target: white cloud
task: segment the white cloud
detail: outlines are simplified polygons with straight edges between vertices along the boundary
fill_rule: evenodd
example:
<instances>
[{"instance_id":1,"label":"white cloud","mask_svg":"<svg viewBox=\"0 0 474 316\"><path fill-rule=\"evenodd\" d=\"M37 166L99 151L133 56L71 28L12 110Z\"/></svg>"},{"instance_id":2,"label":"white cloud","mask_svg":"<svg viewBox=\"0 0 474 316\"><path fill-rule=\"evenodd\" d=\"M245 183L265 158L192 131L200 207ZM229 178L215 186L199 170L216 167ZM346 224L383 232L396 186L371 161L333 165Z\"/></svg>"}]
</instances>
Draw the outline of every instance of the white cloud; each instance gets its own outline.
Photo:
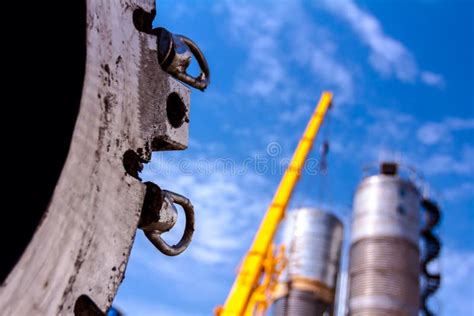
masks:
<instances>
[{"instance_id":1,"label":"white cloud","mask_svg":"<svg viewBox=\"0 0 474 316\"><path fill-rule=\"evenodd\" d=\"M307 104L303 104L299 106L295 109L295 110L282 112L279 116L280 117L280 121L286 123L295 123L299 122L304 119L307 119L311 113L311 107Z\"/></svg>"},{"instance_id":2,"label":"white cloud","mask_svg":"<svg viewBox=\"0 0 474 316\"><path fill-rule=\"evenodd\" d=\"M414 116L394 110L382 107L365 107L359 108L358 112L364 112L363 116L358 114L351 116L345 121L339 123L339 132L332 135L331 144L331 151L342 156L349 161L356 164L358 168L363 168L375 164L380 161L397 161L404 164L408 159L411 150L410 146L413 142L409 141L417 122Z\"/></svg>"},{"instance_id":3,"label":"white cloud","mask_svg":"<svg viewBox=\"0 0 474 316\"><path fill-rule=\"evenodd\" d=\"M216 12L227 15L228 26L234 40L242 47L246 48L248 52L247 60L241 72L237 84L239 91L247 95L264 98L266 100L278 100L279 104L304 100L314 99L314 88L322 89L324 87L335 90L338 104L350 102L354 92L353 74L341 61L337 56L336 46L328 29L323 26L316 24L303 8L300 1L255 2L241 2L237 3L228 1L224 4L218 3Z\"/></svg>"},{"instance_id":4,"label":"white cloud","mask_svg":"<svg viewBox=\"0 0 474 316\"><path fill-rule=\"evenodd\" d=\"M348 161L359 166L366 166L372 163L391 160L415 168L421 176L438 177L427 182L434 183L443 176L457 176L464 179L460 181L472 180L474 172L474 148L469 139L465 140L456 138L455 131L465 131L474 129L474 119L466 118L447 117L440 122L432 122L423 124L414 116L390 109L367 107L362 111L371 115L367 118L351 117L351 124L339 123L338 133L332 136L331 152L341 156ZM466 186L459 187L459 182L458 187L453 189L453 184L448 185L450 189L444 192L447 200L452 201L454 197L465 198L471 198L472 194L468 194L470 187ZM439 184L439 188L446 188L446 184Z\"/></svg>"},{"instance_id":5,"label":"white cloud","mask_svg":"<svg viewBox=\"0 0 474 316\"><path fill-rule=\"evenodd\" d=\"M451 136L447 132L446 127L441 123L436 123L430 122L432 123L427 123L420 127L417 132L417 137L420 142L427 145L431 145L439 143L442 140L448 140L447 137Z\"/></svg>"},{"instance_id":6,"label":"white cloud","mask_svg":"<svg viewBox=\"0 0 474 316\"><path fill-rule=\"evenodd\" d=\"M410 130L413 126L415 122L415 119L412 115L388 109L380 108L372 108L369 113L373 118L373 122L367 126L367 133L372 136L377 135L376 140L390 139L393 141L398 141L405 140L410 134Z\"/></svg>"},{"instance_id":7,"label":"white cloud","mask_svg":"<svg viewBox=\"0 0 474 316\"><path fill-rule=\"evenodd\" d=\"M474 183L472 182L466 182L459 185L445 189L442 193L442 197L446 200L450 202L457 201L462 201L467 198L471 198L474 197Z\"/></svg>"},{"instance_id":8,"label":"white cloud","mask_svg":"<svg viewBox=\"0 0 474 316\"><path fill-rule=\"evenodd\" d=\"M421 80L426 84L432 86L436 87L441 88L445 86L444 77L439 74L428 71L422 71L420 75Z\"/></svg>"},{"instance_id":9,"label":"white cloud","mask_svg":"<svg viewBox=\"0 0 474 316\"><path fill-rule=\"evenodd\" d=\"M324 80L330 85L335 86L337 90L335 92L338 103L349 103L354 94L354 87L353 76L350 71L337 60L334 55L322 49L318 49L315 44L310 51L312 51L310 63L311 69L313 73Z\"/></svg>"},{"instance_id":10,"label":"white cloud","mask_svg":"<svg viewBox=\"0 0 474 316\"><path fill-rule=\"evenodd\" d=\"M118 294L118 302L121 303L123 299L134 297L126 293L142 286L159 290L166 288L168 284L173 287L173 291L180 293L188 302L192 301L191 295L195 295L202 286L201 282L196 283L195 280L206 280L206 287L207 299L216 297L222 295L222 289L226 287L227 280L230 276L229 271L234 271L238 259L233 262L226 261L222 262L220 258L217 259L218 264L212 259L216 254L207 248L207 256L212 258L198 258L190 251L196 246L193 242L187 250L177 257L167 257L160 253L148 240L141 231L137 231L137 235L128 264L125 280L125 288L121 289ZM206 256L206 251L199 251ZM157 297L161 297L158 290ZM127 279L134 283L128 283ZM234 258L235 256L230 255L228 256ZM125 309L132 311L134 309Z\"/></svg>"},{"instance_id":11,"label":"white cloud","mask_svg":"<svg viewBox=\"0 0 474 316\"><path fill-rule=\"evenodd\" d=\"M150 179L165 189L180 193L190 198L195 208L196 226L192 244L187 251L192 259L205 264L234 264L238 258L235 254L242 253L249 245L256 224L263 214L272 195L266 194L264 198L258 196L267 190L267 183L263 177L254 173L250 165L249 170L244 170L242 165L236 167L237 172L220 172L213 169L213 160L202 160L203 164L195 163L186 164L186 174L182 174L182 166L179 160L168 162L164 159L154 160L144 169L143 179ZM181 219L176 228L163 235L165 239L175 241L179 238L184 226L184 220ZM155 171L166 167L169 172L158 174ZM243 169L243 174L237 174ZM207 168L204 163L211 166ZM172 165L167 167L167 163Z\"/></svg>"},{"instance_id":12,"label":"white cloud","mask_svg":"<svg viewBox=\"0 0 474 316\"><path fill-rule=\"evenodd\" d=\"M369 62L373 68L383 76L388 77L394 76L398 79L404 82L414 82L420 77L421 81L428 85L440 87L444 83L443 76L427 71L420 71L413 55L400 41L390 36L385 33L379 20L374 16L361 8L352 0L326 0L321 3L325 9L349 23L353 30L358 35L362 42L370 48Z\"/></svg>"},{"instance_id":13,"label":"white cloud","mask_svg":"<svg viewBox=\"0 0 474 316\"><path fill-rule=\"evenodd\" d=\"M416 77L417 71L417 65L411 53L406 49L402 43L397 40L392 38L385 34L379 21L374 16L358 7L353 1L339 0L328 0L324 2L325 6L332 13L344 19L348 22L364 43L370 47L371 53L369 60L372 66L383 75L390 76L394 74L397 78L403 81L413 81Z\"/></svg>"},{"instance_id":14,"label":"white cloud","mask_svg":"<svg viewBox=\"0 0 474 316\"><path fill-rule=\"evenodd\" d=\"M474 308L474 302L472 298L474 294L474 278L472 272L474 269L474 251L459 251L447 250L442 253L441 261L442 273L442 281L440 290L433 300L433 307L439 304L439 315L472 315ZM440 303L436 304L437 299L438 295L440 299Z\"/></svg>"},{"instance_id":15,"label":"white cloud","mask_svg":"<svg viewBox=\"0 0 474 316\"><path fill-rule=\"evenodd\" d=\"M453 251L448 249L442 256L442 265L443 282L445 286L449 287L453 287L463 285L466 280L473 277L471 273L474 269L474 252L462 251ZM471 287L474 286L474 283L471 283Z\"/></svg>"},{"instance_id":16,"label":"white cloud","mask_svg":"<svg viewBox=\"0 0 474 316\"><path fill-rule=\"evenodd\" d=\"M456 131L469 130L474 129L474 118L468 118L467 119L461 118L451 118L453 117L444 119L440 122L430 122L426 123L419 128L417 132L417 137L420 142L426 145L431 145L440 143L445 142L450 142L452 138L452 133Z\"/></svg>"},{"instance_id":17,"label":"white cloud","mask_svg":"<svg viewBox=\"0 0 474 316\"><path fill-rule=\"evenodd\" d=\"M175 307L161 303L153 302L148 301L150 300L130 299L121 299L119 303L119 307L122 312L123 309L125 316L143 316L162 315L185 316L195 316L204 315L206 314L187 313L182 311L179 307Z\"/></svg>"},{"instance_id":18,"label":"white cloud","mask_svg":"<svg viewBox=\"0 0 474 316\"><path fill-rule=\"evenodd\" d=\"M452 129L455 130L470 129L474 129L474 118L456 118L450 117L445 120L446 124Z\"/></svg>"},{"instance_id":19,"label":"white cloud","mask_svg":"<svg viewBox=\"0 0 474 316\"><path fill-rule=\"evenodd\" d=\"M442 175L451 174L466 175L468 176L474 174L474 147L467 145L458 153L451 154L445 153L435 153L428 158L423 161L420 161L419 165L423 168L425 174L430 175Z\"/></svg>"},{"instance_id":20,"label":"white cloud","mask_svg":"<svg viewBox=\"0 0 474 316\"><path fill-rule=\"evenodd\" d=\"M239 75L244 78L237 83L240 91L252 96L261 97L266 97L277 92L284 88L284 84L288 76L285 68L283 62L278 55L278 39L279 33L285 22L284 17L279 15L278 6L274 6L268 11L260 6L248 3L239 3L228 1L224 3L218 3L216 11L220 14L224 13L228 13L228 28L233 39L242 46L248 49L248 59L244 68ZM278 14L278 18L273 17Z\"/></svg>"}]
</instances>

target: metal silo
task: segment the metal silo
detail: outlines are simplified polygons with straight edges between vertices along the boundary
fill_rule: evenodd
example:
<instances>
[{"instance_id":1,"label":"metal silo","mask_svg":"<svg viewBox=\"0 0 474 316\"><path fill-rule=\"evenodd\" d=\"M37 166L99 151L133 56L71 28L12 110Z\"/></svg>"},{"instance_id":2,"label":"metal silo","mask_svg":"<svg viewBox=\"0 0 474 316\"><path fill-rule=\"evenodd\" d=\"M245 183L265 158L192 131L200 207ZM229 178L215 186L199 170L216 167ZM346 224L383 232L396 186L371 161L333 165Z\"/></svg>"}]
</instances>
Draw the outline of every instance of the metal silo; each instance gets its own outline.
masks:
<instances>
[{"instance_id":1,"label":"metal silo","mask_svg":"<svg viewBox=\"0 0 474 316\"><path fill-rule=\"evenodd\" d=\"M380 174L364 178L358 187L354 198L349 271L349 299L348 303L349 315L379 316L402 315L418 315L420 302L419 288L420 262L419 240L420 236L420 206L421 196L414 184L398 175L397 164L382 164Z\"/></svg>"},{"instance_id":2,"label":"metal silo","mask_svg":"<svg viewBox=\"0 0 474 316\"><path fill-rule=\"evenodd\" d=\"M341 248L343 237L343 224L333 215L314 208L300 208L289 213L284 234L284 243L286 247L287 259L287 267L282 274L274 296L275 301L273 307L274 315L283 316L315 315L332 314L336 284L339 268Z\"/></svg>"}]
</instances>

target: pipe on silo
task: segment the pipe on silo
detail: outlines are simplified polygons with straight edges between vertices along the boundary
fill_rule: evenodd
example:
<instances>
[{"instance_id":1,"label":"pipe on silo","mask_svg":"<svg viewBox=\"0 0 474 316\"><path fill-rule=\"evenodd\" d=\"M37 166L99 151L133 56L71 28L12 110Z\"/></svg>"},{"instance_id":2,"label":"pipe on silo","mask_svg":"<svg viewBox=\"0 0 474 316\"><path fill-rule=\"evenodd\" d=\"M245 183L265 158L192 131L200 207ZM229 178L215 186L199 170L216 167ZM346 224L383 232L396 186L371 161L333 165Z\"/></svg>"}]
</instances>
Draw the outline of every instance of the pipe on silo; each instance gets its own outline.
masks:
<instances>
[{"instance_id":1,"label":"pipe on silo","mask_svg":"<svg viewBox=\"0 0 474 316\"><path fill-rule=\"evenodd\" d=\"M420 194L414 185L409 181L399 177L396 172L387 172L382 168L383 173L365 178L360 184L354 197L353 216L349 265L349 297L348 301L349 315L380 316L417 316L419 311L419 278L420 270L419 266L420 258L418 245L420 230Z\"/></svg>"},{"instance_id":2,"label":"pipe on silo","mask_svg":"<svg viewBox=\"0 0 474 316\"><path fill-rule=\"evenodd\" d=\"M287 261L287 267L281 276L278 284L274 293L274 301L273 310L275 316L322 315L327 312L332 314L335 297L335 290L339 268L341 248L343 236L343 227L341 222L332 214L313 208L301 208L289 213L284 233L284 243L286 247Z\"/></svg>"}]
</instances>

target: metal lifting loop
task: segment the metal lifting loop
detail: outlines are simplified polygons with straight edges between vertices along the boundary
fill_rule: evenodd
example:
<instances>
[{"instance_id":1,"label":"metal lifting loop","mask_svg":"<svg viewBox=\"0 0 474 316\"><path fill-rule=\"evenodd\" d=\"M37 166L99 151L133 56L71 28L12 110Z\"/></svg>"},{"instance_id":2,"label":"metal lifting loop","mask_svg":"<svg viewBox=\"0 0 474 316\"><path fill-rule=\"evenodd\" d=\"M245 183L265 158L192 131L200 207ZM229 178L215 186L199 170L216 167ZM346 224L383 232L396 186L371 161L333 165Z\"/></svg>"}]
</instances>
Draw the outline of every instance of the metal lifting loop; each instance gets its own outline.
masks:
<instances>
[{"instance_id":1,"label":"metal lifting loop","mask_svg":"<svg viewBox=\"0 0 474 316\"><path fill-rule=\"evenodd\" d=\"M194 231L194 208L190 201L185 197L181 195L167 190L163 190L163 196L165 200L168 199L171 203L175 203L182 206L185 214L186 222L185 229L182 237L179 242L175 245L170 246L167 242L162 239L161 234L164 232L157 230L144 230L144 232L147 237L154 246L164 254L170 256L175 256L181 254L189 245L192 239Z\"/></svg>"},{"instance_id":2,"label":"metal lifting loop","mask_svg":"<svg viewBox=\"0 0 474 316\"><path fill-rule=\"evenodd\" d=\"M204 91L207 87L210 82L210 73L208 64L202 52L196 44L190 39L182 35L176 35L176 37L183 41L189 48L193 55L196 59L201 70L201 73L197 77L193 77L185 72L180 72L175 75L180 80L202 91Z\"/></svg>"},{"instance_id":3,"label":"metal lifting loop","mask_svg":"<svg viewBox=\"0 0 474 316\"><path fill-rule=\"evenodd\" d=\"M152 30L152 33L157 36L158 56L159 63L162 69L177 79L199 90L204 91L210 83L210 72L208 64L202 52L194 41L185 36L173 34L164 28L160 27ZM200 68L201 72L197 77L193 77L186 72L191 60L193 55L196 59Z\"/></svg>"}]
</instances>

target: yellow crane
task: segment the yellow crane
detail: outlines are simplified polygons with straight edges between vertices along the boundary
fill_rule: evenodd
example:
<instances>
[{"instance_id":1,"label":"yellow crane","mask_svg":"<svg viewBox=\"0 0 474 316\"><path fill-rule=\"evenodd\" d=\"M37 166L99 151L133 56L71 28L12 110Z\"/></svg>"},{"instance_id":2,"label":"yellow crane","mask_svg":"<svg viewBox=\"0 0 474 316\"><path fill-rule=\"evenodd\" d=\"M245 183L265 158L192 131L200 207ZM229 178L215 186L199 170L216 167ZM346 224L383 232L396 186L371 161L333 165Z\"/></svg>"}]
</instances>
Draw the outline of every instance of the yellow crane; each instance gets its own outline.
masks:
<instances>
[{"instance_id":1,"label":"yellow crane","mask_svg":"<svg viewBox=\"0 0 474 316\"><path fill-rule=\"evenodd\" d=\"M224 305L216 308L215 313L219 316L246 316L263 314L268 307L272 288L275 286L277 277L282 268L281 264L283 252L281 248L275 255L273 242L278 226L284 217L286 208L296 184L300 177L302 169L318 132L332 101L332 92L323 92L316 108L295 151L291 161L283 176L258 230L251 246L244 258L231 290Z\"/></svg>"}]
</instances>

